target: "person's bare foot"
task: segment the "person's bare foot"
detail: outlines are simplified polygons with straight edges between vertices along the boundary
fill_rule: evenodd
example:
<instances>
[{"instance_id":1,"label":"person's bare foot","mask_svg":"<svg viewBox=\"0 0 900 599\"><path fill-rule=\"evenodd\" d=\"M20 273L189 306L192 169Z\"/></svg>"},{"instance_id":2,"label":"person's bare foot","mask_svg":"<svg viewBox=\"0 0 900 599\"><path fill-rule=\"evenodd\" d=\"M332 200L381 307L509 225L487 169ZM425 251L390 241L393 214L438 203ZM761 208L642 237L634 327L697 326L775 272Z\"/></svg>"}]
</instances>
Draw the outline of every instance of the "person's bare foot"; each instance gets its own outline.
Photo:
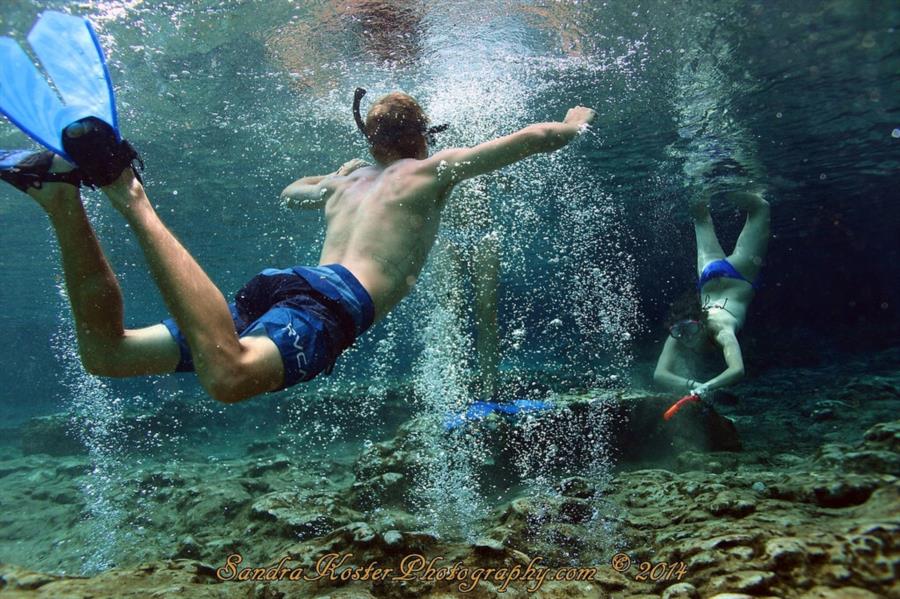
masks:
<instances>
[{"instance_id":1,"label":"person's bare foot","mask_svg":"<svg viewBox=\"0 0 900 599\"><path fill-rule=\"evenodd\" d=\"M27 194L39 204L45 211L50 212L73 201L80 201L79 187L68 183L54 182L43 182L40 188L28 187ZM64 173L74 171L76 167L59 156L54 154L50 172L55 173Z\"/></svg>"},{"instance_id":2,"label":"person's bare foot","mask_svg":"<svg viewBox=\"0 0 900 599\"><path fill-rule=\"evenodd\" d=\"M691 196L689 209L692 217L696 220L702 220L710 217L709 208L709 202L710 198L709 194L703 193L699 193Z\"/></svg>"},{"instance_id":3,"label":"person's bare foot","mask_svg":"<svg viewBox=\"0 0 900 599\"><path fill-rule=\"evenodd\" d=\"M129 167L123 170L119 177L111 183L101 188L116 209L123 214L139 203L148 201L144 189L142 185L135 175L133 169Z\"/></svg>"},{"instance_id":4,"label":"person's bare foot","mask_svg":"<svg viewBox=\"0 0 900 599\"><path fill-rule=\"evenodd\" d=\"M727 194L728 200L732 202L735 206L744 211L751 212L768 206L768 202L763 199L761 191L734 191Z\"/></svg>"}]
</instances>

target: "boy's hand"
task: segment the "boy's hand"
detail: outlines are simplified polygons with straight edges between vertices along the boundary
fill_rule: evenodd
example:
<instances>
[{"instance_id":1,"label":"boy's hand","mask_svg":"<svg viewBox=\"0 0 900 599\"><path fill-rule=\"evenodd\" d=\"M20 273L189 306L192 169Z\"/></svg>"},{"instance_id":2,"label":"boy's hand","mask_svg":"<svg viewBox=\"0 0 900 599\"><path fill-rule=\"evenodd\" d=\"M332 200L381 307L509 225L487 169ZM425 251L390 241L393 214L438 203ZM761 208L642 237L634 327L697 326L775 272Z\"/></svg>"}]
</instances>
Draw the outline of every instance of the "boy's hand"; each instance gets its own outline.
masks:
<instances>
[{"instance_id":1,"label":"boy's hand","mask_svg":"<svg viewBox=\"0 0 900 599\"><path fill-rule=\"evenodd\" d=\"M576 106L576 107L569 109L564 120L564 123L580 128L592 122L596 116L596 112L589 108L581 106Z\"/></svg>"}]
</instances>

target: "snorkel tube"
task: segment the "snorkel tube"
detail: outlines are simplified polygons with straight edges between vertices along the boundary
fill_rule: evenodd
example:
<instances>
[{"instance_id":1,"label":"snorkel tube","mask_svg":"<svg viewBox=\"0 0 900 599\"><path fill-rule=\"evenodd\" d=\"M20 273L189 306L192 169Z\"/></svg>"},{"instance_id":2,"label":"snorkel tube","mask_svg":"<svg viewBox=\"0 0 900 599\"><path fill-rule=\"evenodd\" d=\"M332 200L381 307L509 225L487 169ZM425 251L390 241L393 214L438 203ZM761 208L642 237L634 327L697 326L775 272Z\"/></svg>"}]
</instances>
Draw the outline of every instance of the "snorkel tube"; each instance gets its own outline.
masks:
<instances>
[{"instance_id":1,"label":"snorkel tube","mask_svg":"<svg viewBox=\"0 0 900 599\"><path fill-rule=\"evenodd\" d=\"M663 419L667 421L671 419L682 407L688 403L700 401L700 396L696 394L691 394L681 398L670 407L666 411L663 416Z\"/></svg>"},{"instance_id":2,"label":"snorkel tube","mask_svg":"<svg viewBox=\"0 0 900 599\"><path fill-rule=\"evenodd\" d=\"M371 144L372 141L367 133L365 129L365 124L361 116L360 109L360 104L361 100L365 95L367 93L365 89L359 87L355 89L353 104L353 113L355 121L360 131Z\"/></svg>"},{"instance_id":3,"label":"snorkel tube","mask_svg":"<svg viewBox=\"0 0 900 599\"><path fill-rule=\"evenodd\" d=\"M360 107L361 99L365 96L367 92L364 88L359 87L354 91L353 110L354 118L358 128L370 144L374 144L373 140L366 131L365 127L365 123L361 116ZM427 128L423 126L421 132L425 137L428 144L433 145L436 141L434 135L444 131L450 127L448 123Z\"/></svg>"}]
</instances>

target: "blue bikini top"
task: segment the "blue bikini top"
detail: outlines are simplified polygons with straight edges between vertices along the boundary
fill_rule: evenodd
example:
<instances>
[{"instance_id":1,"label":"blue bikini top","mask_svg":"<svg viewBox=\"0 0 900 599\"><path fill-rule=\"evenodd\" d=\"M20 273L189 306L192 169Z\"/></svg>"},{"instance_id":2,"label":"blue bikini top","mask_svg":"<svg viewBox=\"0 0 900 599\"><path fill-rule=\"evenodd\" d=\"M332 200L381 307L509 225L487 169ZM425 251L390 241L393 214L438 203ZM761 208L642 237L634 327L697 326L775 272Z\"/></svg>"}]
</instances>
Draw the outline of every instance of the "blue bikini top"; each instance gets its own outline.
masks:
<instances>
[{"instance_id":1,"label":"blue bikini top","mask_svg":"<svg viewBox=\"0 0 900 599\"><path fill-rule=\"evenodd\" d=\"M756 282L751 281L745 277L726 259L720 259L711 262L704 267L700 275L697 286L699 291L709 280L720 278L728 278L741 280L750 284L754 290L758 288Z\"/></svg>"}]
</instances>

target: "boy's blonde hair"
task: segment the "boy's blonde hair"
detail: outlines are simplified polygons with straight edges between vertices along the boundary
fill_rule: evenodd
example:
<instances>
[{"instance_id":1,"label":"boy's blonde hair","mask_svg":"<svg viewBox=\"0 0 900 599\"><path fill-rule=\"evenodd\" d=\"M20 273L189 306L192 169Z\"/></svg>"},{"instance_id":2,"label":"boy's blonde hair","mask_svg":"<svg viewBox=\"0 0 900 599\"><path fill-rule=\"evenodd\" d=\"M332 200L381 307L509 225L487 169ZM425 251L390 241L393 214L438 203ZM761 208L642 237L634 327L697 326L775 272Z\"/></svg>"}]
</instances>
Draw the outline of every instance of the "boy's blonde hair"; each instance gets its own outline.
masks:
<instances>
[{"instance_id":1,"label":"boy's blonde hair","mask_svg":"<svg viewBox=\"0 0 900 599\"><path fill-rule=\"evenodd\" d=\"M365 131L373 150L373 155L377 151L394 153L403 158L413 158L417 156L424 142L424 133L427 129L428 119L421 107L411 96L401 92L393 92L378 99L370 108L367 114L365 125Z\"/></svg>"}]
</instances>

